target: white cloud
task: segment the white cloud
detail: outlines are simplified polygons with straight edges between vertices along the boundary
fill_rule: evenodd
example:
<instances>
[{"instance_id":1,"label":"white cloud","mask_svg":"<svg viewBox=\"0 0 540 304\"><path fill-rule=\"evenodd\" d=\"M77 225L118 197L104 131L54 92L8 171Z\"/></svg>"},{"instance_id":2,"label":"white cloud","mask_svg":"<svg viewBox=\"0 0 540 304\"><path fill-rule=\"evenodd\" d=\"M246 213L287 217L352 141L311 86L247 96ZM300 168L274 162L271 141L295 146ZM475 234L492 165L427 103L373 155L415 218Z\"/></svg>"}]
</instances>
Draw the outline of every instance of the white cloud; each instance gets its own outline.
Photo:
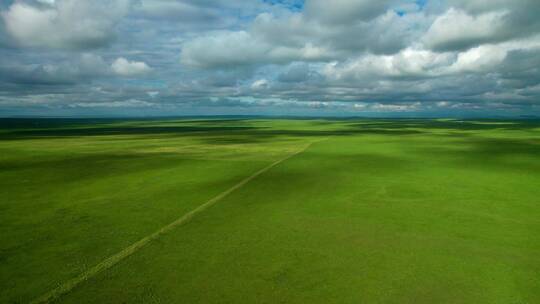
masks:
<instances>
[{"instance_id":1,"label":"white cloud","mask_svg":"<svg viewBox=\"0 0 540 304\"><path fill-rule=\"evenodd\" d=\"M114 38L114 27L117 21L128 12L128 0L117 0L107 1L101 0L93 1L59 0L57 1L47 1L48 7L40 7L21 2L15 2L5 11L1 15L7 31L17 42L20 46L29 47L63 48L72 49L85 49L99 47L105 45Z\"/></svg>"},{"instance_id":2,"label":"white cloud","mask_svg":"<svg viewBox=\"0 0 540 304\"><path fill-rule=\"evenodd\" d=\"M375 103L371 105L370 104L369 110L377 112L407 112L416 110L420 108L421 104L420 102L414 102L416 103L406 104L391 104Z\"/></svg>"},{"instance_id":3,"label":"white cloud","mask_svg":"<svg viewBox=\"0 0 540 304\"><path fill-rule=\"evenodd\" d=\"M528 51L540 49L540 39L517 40L496 44L487 44L459 52L445 52L441 53L423 49L407 48L393 55L380 55L366 54L344 62L335 61L322 66L320 73L330 81L339 82L379 79L412 79L416 78L425 79L432 77L448 76L469 73L481 74L498 71L505 61L509 53L515 51Z\"/></svg>"},{"instance_id":4,"label":"white cloud","mask_svg":"<svg viewBox=\"0 0 540 304\"><path fill-rule=\"evenodd\" d=\"M368 105L364 103L354 103L353 106L354 109L358 110L362 110L366 109Z\"/></svg>"},{"instance_id":5,"label":"white cloud","mask_svg":"<svg viewBox=\"0 0 540 304\"><path fill-rule=\"evenodd\" d=\"M423 7L413 0L368 1L364 0L306 0L300 9L295 0L279 3L275 1L240 0L15 0L1 6L0 46L3 58L0 62L0 99L29 100L32 95L57 103L110 102L118 108L130 106L116 101L135 100L187 104L197 106L203 103L218 107L289 107L367 111L408 111L472 109L472 104L497 100L501 103L516 101L522 104L538 103L540 76L540 0L431 0ZM122 79L143 75L151 71L153 80L135 82Z\"/></svg>"},{"instance_id":6,"label":"white cloud","mask_svg":"<svg viewBox=\"0 0 540 304\"><path fill-rule=\"evenodd\" d=\"M449 67L449 72L467 72L476 71L476 72L496 69L496 65L501 64L507 56L508 50L503 47L494 45L484 45L469 50L465 52L459 53L457 60L453 65Z\"/></svg>"},{"instance_id":7,"label":"white cloud","mask_svg":"<svg viewBox=\"0 0 540 304\"><path fill-rule=\"evenodd\" d=\"M254 90L258 90L262 89L267 88L269 84L267 80L265 79L258 79L251 84L251 88Z\"/></svg>"},{"instance_id":8,"label":"white cloud","mask_svg":"<svg viewBox=\"0 0 540 304\"><path fill-rule=\"evenodd\" d=\"M149 97L154 98L158 97L160 93L159 91L149 91L147 92L146 92Z\"/></svg>"},{"instance_id":9,"label":"white cloud","mask_svg":"<svg viewBox=\"0 0 540 304\"><path fill-rule=\"evenodd\" d=\"M391 1L385 0L379 0L375 1L371 0L335 0L331 1L325 0L307 0L305 6L306 14L309 18L313 18L324 23L341 24L348 24L346 23L370 20L384 13L389 7Z\"/></svg>"},{"instance_id":10,"label":"white cloud","mask_svg":"<svg viewBox=\"0 0 540 304\"><path fill-rule=\"evenodd\" d=\"M75 58L59 62L55 62L40 64L18 64L4 65L0 66L0 74L3 72L10 74L13 82L17 83L38 84L71 84L90 79L110 74L110 68L101 56L88 53L83 53Z\"/></svg>"},{"instance_id":11,"label":"white cloud","mask_svg":"<svg viewBox=\"0 0 540 304\"><path fill-rule=\"evenodd\" d=\"M463 9L474 14L481 14L486 12L495 11L503 9L511 9L518 10L524 8L524 7L530 9L538 5L538 0L488 0L490 1L482 0L447 0L449 5L452 7L458 7Z\"/></svg>"},{"instance_id":12,"label":"white cloud","mask_svg":"<svg viewBox=\"0 0 540 304\"><path fill-rule=\"evenodd\" d=\"M145 101L134 99L127 100L118 101L102 102L83 102L73 103L68 106L75 108L125 108L125 107L129 108L152 107L156 104Z\"/></svg>"},{"instance_id":13,"label":"white cloud","mask_svg":"<svg viewBox=\"0 0 540 304\"><path fill-rule=\"evenodd\" d=\"M447 101L439 101L441 102L437 102L436 105L438 107L444 108L450 106L450 103Z\"/></svg>"},{"instance_id":14,"label":"white cloud","mask_svg":"<svg viewBox=\"0 0 540 304\"><path fill-rule=\"evenodd\" d=\"M264 54L268 52L269 47L244 31L232 32L234 31L225 31L211 34L193 39L183 45L181 56L181 62L184 64L199 67L231 67L258 62Z\"/></svg>"},{"instance_id":15,"label":"white cloud","mask_svg":"<svg viewBox=\"0 0 540 304\"><path fill-rule=\"evenodd\" d=\"M181 62L186 65L203 68L234 68L249 65L257 65L263 63L285 63L297 60L308 61L323 60L329 57L329 51L323 47L319 47L309 43L296 47L292 47L280 45L273 45L252 35L252 33L244 31L228 32L220 32L196 38L185 43L182 50L181 57Z\"/></svg>"},{"instance_id":16,"label":"white cloud","mask_svg":"<svg viewBox=\"0 0 540 304\"><path fill-rule=\"evenodd\" d=\"M186 65L202 68L229 68L248 65L285 64L295 61L326 61L344 58L352 54L357 54L367 52L390 54L400 50L412 36L418 26L423 22L418 13L412 13L400 18L395 12L384 9L375 9L373 18L359 19L349 25L337 24L331 20L326 20L327 17L332 19L334 15L340 16L351 11L354 16L367 7L380 5L378 1L357 1L341 0L343 6L325 1L311 1L306 3L306 12L275 15L268 13L259 14L250 26L245 29L236 31L216 31L189 39L182 45L181 62ZM387 1L383 1L382 7L387 8ZM316 12L324 15L319 16ZM345 8L351 6L350 10Z\"/></svg>"},{"instance_id":17,"label":"white cloud","mask_svg":"<svg viewBox=\"0 0 540 304\"><path fill-rule=\"evenodd\" d=\"M426 50L409 48L393 55L376 55L368 54L343 63L334 62L330 63L323 67L321 73L331 80L348 80L371 79L375 77L420 77L433 76L441 73L455 61L455 55L448 53L437 53Z\"/></svg>"},{"instance_id":18,"label":"white cloud","mask_svg":"<svg viewBox=\"0 0 540 304\"><path fill-rule=\"evenodd\" d=\"M465 49L483 42L489 42L498 38L504 26L504 18L508 13L508 11L501 11L485 13L478 16L474 16L468 15L465 11L452 8L445 13L437 18L431 26L423 38L423 40L427 47L436 50L456 50Z\"/></svg>"},{"instance_id":19,"label":"white cloud","mask_svg":"<svg viewBox=\"0 0 540 304\"><path fill-rule=\"evenodd\" d=\"M53 5L55 4L55 0L36 0L40 3L48 5Z\"/></svg>"},{"instance_id":20,"label":"white cloud","mask_svg":"<svg viewBox=\"0 0 540 304\"><path fill-rule=\"evenodd\" d=\"M120 57L113 62L111 66L113 72L118 75L125 76L138 76L143 75L149 73L152 69L144 62L130 61L122 57Z\"/></svg>"}]
</instances>

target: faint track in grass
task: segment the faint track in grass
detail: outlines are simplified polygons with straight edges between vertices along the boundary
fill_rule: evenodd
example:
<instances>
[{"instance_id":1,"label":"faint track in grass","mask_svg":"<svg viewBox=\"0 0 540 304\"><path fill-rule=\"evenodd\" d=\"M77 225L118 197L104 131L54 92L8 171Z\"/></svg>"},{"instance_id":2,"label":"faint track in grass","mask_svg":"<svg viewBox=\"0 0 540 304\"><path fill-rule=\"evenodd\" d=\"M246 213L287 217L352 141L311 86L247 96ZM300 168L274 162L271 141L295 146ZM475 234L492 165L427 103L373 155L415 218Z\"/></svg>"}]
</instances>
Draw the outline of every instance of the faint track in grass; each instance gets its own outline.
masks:
<instances>
[{"instance_id":1,"label":"faint track in grass","mask_svg":"<svg viewBox=\"0 0 540 304\"><path fill-rule=\"evenodd\" d=\"M112 267L118 263L136 252L152 241L169 232L175 228L190 221L196 215L202 212L218 202L236 190L240 188L267 171L281 163L305 151L313 144L326 139L322 139L317 141L313 141L307 144L297 151L290 154L285 157L274 162L244 179L227 190L217 195L191 211L185 214L176 220L153 233L143 238L106 259L74 278L66 282L44 294L30 302L32 304L50 303L63 295L68 293L82 283L102 272Z\"/></svg>"}]
</instances>

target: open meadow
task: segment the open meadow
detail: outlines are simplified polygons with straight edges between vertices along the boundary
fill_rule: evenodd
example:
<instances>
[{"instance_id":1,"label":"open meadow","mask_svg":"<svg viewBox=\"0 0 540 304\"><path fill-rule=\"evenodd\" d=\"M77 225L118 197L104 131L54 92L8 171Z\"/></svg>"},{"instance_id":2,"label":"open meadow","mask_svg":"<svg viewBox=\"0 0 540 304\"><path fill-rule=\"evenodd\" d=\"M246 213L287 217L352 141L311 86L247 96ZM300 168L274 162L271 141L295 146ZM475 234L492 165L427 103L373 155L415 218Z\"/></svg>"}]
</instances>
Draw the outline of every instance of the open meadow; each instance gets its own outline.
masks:
<instances>
[{"instance_id":1,"label":"open meadow","mask_svg":"<svg viewBox=\"0 0 540 304\"><path fill-rule=\"evenodd\" d=\"M0 303L421 303L540 303L540 121L380 119L170 119L152 120L28 119L1 119L0 132Z\"/></svg>"}]
</instances>

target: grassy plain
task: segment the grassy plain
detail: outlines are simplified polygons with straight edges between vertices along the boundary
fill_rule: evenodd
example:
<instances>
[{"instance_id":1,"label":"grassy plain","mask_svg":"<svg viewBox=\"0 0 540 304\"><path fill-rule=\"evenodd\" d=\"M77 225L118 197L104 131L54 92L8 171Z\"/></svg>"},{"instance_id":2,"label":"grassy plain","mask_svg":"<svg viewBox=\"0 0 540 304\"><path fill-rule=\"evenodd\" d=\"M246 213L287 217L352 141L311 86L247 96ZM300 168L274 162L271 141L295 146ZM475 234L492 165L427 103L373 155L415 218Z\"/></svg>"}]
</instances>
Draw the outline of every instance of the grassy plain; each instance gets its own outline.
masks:
<instances>
[{"instance_id":1,"label":"grassy plain","mask_svg":"<svg viewBox=\"0 0 540 304\"><path fill-rule=\"evenodd\" d=\"M156 231L268 165L313 143L309 148L265 172L186 223L161 236L111 268L97 274L54 301L58 303L540 303L540 123L535 121L389 120L280 120L274 119L170 120L1 120L0 131L0 303L26 303L55 288L140 239Z\"/></svg>"}]
</instances>

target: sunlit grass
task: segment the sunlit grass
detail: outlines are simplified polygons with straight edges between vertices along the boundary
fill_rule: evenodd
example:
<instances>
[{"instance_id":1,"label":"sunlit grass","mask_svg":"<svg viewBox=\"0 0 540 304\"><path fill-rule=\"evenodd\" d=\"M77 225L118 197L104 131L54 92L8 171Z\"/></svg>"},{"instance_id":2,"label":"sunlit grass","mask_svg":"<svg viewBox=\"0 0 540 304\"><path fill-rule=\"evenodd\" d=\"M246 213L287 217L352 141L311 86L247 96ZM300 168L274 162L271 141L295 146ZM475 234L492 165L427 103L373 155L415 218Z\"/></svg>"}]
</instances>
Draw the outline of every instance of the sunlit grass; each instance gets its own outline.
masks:
<instances>
[{"instance_id":1,"label":"sunlit grass","mask_svg":"<svg viewBox=\"0 0 540 304\"><path fill-rule=\"evenodd\" d=\"M539 122L528 121L379 120L259 120L66 121L4 121L0 137L0 243L0 303L26 303L178 218L267 165L314 141L312 147L258 177L185 225L160 238L121 263L86 282L58 300L67 303L487 303L540 303L540 220L540 159Z\"/></svg>"}]
</instances>

